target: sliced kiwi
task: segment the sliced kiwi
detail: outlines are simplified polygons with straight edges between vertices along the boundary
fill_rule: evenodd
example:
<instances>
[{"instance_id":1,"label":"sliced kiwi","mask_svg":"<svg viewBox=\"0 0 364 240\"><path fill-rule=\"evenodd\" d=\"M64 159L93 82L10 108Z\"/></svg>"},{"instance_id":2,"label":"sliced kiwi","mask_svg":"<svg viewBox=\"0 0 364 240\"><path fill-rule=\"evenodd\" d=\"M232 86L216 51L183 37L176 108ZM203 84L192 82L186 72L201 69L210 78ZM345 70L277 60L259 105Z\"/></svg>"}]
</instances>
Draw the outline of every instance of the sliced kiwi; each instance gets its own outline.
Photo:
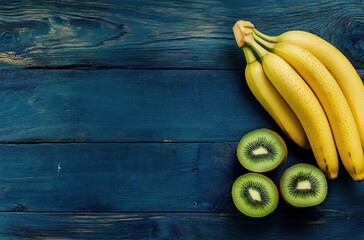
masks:
<instances>
[{"instance_id":1,"label":"sliced kiwi","mask_svg":"<svg viewBox=\"0 0 364 240\"><path fill-rule=\"evenodd\" d=\"M279 197L278 190L276 186L271 179L259 173L247 173L237 178L232 187L232 198L235 205L239 211L248 216L257 218L265 216L273 212L276 208L278 204Z\"/></svg>"},{"instance_id":2,"label":"sliced kiwi","mask_svg":"<svg viewBox=\"0 0 364 240\"><path fill-rule=\"evenodd\" d=\"M273 170L283 163L287 157L287 148L285 143L283 139L275 132L271 130L264 128L254 130L244 135L240 141L237 148L237 156L240 163L247 169L251 171L260 173L267 172Z\"/></svg>"},{"instance_id":3,"label":"sliced kiwi","mask_svg":"<svg viewBox=\"0 0 364 240\"><path fill-rule=\"evenodd\" d=\"M300 163L292 166L287 169L283 174L280 181L280 190L282 197L289 205L300 208L304 207L308 207L315 206L319 204L324 201L327 195L328 189L327 181L324 174L321 170L314 166L309 164Z\"/></svg>"}]
</instances>

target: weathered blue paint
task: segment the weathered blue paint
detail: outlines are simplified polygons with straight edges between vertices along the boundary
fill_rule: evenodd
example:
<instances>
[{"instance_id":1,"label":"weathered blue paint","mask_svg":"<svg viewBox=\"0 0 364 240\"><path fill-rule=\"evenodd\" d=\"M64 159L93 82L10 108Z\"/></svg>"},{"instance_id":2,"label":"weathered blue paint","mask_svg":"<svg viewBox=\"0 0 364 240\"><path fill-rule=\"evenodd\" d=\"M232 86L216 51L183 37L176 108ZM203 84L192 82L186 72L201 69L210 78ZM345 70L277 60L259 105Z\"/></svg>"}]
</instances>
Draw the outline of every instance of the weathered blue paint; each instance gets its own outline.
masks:
<instances>
[{"instance_id":1,"label":"weathered blue paint","mask_svg":"<svg viewBox=\"0 0 364 240\"><path fill-rule=\"evenodd\" d=\"M16 240L31 239L158 239L190 239L194 240L207 239L282 239L286 240L297 239L350 239L359 240L363 239L362 226L363 216L362 212L327 210L319 209L314 211L310 210L295 210L283 211L279 214L275 214L263 219L250 219L235 213L115 213L6 213L0 214L0 222L2 222L2 231L0 231L0 238Z\"/></svg>"},{"instance_id":2,"label":"weathered blue paint","mask_svg":"<svg viewBox=\"0 0 364 240\"><path fill-rule=\"evenodd\" d=\"M247 172L239 163L236 156L237 143L126 143L120 144L112 143L76 144L6 144L0 146L0 154L2 158L0 165L1 200L0 205L0 211L63 211L130 212L235 212L235 208L232 202L230 194L232 183L238 176ZM340 172L340 178L330 183L329 197L320 207L327 210L334 209L346 212L348 204L352 211L362 209L362 200L364 196L364 185L351 180L343 168ZM288 145L291 150L287 161L282 167L268 175L272 178L277 185L282 174L285 169L295 163L304 162L315 164L314 159L309 151L300 150Z\"/></svg>"},{"instance_id":3,"label":"weathered blue paint","mask_svg":"<svg viewBox=\"0 0 364 240\"><path fill-rule=\"evenodd\" d=\"M319 206L303 210L290 208L281 200L276 211L264 219L252 219L239 214L233 205L230 193L232 183L241 174L245 173L236 158L236 145L245 132L261 127L267 127L282 133L250 93L244 80L244 56L236 46L231 29L236 20L242 18L251 21L262 31L274 36L290 29L302 29L318 34L333 43L348 56L363 78L364 7L362 1L325 1L321 0L255 1L141 1L119 0L91 1L32 1L0 1L0 182L0 239L289 239L363 239L362 224L363 220L364 183L352 181L342 166L337 180L330 181L328 198ZM277 185L284 170L291 165L300 162L315 163L311 152L299 149L287 140L289 154L285 164L269 175Z\"/></svg>"},{"instance_id":4,"label":"weathered blue paint","mask_svg":"<svg viewBox=\"0 0 364 240\"><path fill-rule=\"evenodd\" d=\"M157 1L113 0L79 2L71 0L61 1L39 1L32 3L25 0L1 1L1 24L0 67L8 68L17 67L118 67L147 69L151 68L166 69L176 68L199 69L240 69L244 58L237 48L231 29L236 20L241 18L251 20L259 29L270 34L279 34L290 29L300 29L310 31L326 38L337 46L351 58L357 68L362 68L363 32L362 28L363 2L356 0L327 1L323 0L307 0L303 2L295 0L281 1L266 1L262 0L248 1L233 0L225 1L203 1L199 0L183 1Z\"/></svg>"},{"instance_id":5,"label":"weathered blue paint","mask_svg":"<svg viewBox=\"0 0 364 240\"><path fill-rule=\"evenodd\" d=\"M1 142L157 142L170 141L177 142L238 141L242 133L257 127L267 127L276 128L275 124L253 97L245 83L243 71L193 70L83 70L6 70L0 71L4 78L0 88L0 111L2 118L0 125Z\"/></svg>"}]
</instances>

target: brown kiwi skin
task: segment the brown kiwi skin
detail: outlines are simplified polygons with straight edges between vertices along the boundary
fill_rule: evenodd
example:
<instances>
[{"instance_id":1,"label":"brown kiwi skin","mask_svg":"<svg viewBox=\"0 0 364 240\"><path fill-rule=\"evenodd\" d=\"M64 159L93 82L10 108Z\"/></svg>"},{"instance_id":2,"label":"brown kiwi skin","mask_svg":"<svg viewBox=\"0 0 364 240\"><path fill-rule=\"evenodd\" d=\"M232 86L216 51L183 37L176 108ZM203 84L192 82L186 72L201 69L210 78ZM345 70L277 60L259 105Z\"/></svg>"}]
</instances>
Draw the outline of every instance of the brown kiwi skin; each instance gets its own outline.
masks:
<instances>
[{"instance_id":1,"label":"brown kiwi skin","mask_svg":"<svg viewBox=\"0 0 364 240\"><path fill-rule=\"evenodd\" d=\"M291 204L287 201L286 200L283 196L282 191L283 193L283 179L285 175L285 174L284 172L280 179L279 184L279 190L281 197L285 203L291 207L295 208L296 209L301 209L301 207L298 207Z\"/></svg>"},{"instance_id":2,"label":"brown kiwi skin","mask_svg":"<svg viewBox=\"0 0 364 240\"><path fill-rule=\"evenodd\" d=\"M288 155L288 149L286 144L283 138L276 132L270 129L266 129L268 130L274 134L275 134L277 138L281 141L284 147L285 151L285 155L281 163L282 164L279 164L276 168L280 166L284 163L285 163L286 160Z\"/></svg>"}]
</instances>

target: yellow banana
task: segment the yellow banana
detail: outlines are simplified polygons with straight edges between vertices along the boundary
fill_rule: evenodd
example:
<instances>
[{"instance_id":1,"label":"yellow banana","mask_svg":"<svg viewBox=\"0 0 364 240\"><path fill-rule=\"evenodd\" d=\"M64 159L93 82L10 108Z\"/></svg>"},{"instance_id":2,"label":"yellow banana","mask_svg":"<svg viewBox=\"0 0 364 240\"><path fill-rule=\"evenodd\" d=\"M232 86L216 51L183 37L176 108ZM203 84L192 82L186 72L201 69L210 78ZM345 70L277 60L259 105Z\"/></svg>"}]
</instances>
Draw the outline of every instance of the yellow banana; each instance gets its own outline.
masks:
<instances>
[{"instance_id":1,"label":"yellow banana","mask_svg":"<svg viewBox=\"0 0 364 240\"><path fill-rule=\"evenodd\" d=\"M287 62L277 55L270 52L262 47L253 39L252 35L247 35L243 37L242 43L251 46L258 54L262 61L263 68L268 78L280 94L289 105L296 115L301 123L305 131L317 163L319 167L329 179L333 179L337 177L338 173L339 165L338 157L335 144L329 122L321 105L314 93L306 83L300 76ZM240 29L236 27L237 31L234 35L243 35L238 30Z\"/></svg>"},{"instance_id":2,"label":"yellow banana","mask_svg":"<svg viewBox=\"0 0 364 240\"><path fill-rule=\"evenodd\" d=\"M245 76L247 84L249 88L255 97L263 107L270 115L277 124L288 137L299 146L305 149L309 149L310 148L308 140L301 124L292 110L267 78L264 72L262 64L258 61L250 48L245 45L243 49L246 60Z\"/></svg>"},{"instance_id":3,"label":"yellow banana","mask_svg":"<svg viewBox=\"0 0 364 240\"><path fill-rule=\"evenodd\" d=\"M337 48L327 41L314 34L298 30L288 31L278 36L268 36L246 25L246 28L251 28L257 35L266 40L272 42L288 42L296 44L303 47L309 51L323 63L333 76L341 88L353 114L360 136L362 148L364 148L364 111L363 102L364 98L363 84L359 75L348 59Z\"/></svg>"},{"instance_id":4,"label":"yellow banana","mask_svg":"<svg viewBox=\"0 0 364 240\"><path fill-rule=\"evenodd\" d=\"M288 62L308 84L316 95L320 102L326 114L329 121L340 157L344 166L354 180L359 181L364 179L364 156L359 134L353 115L344 95L335 79L324 65L312 54L304 48L289 42L281 42L274 44L266 42L253 34L255 40Z\"/></svg>"}]
</instances>

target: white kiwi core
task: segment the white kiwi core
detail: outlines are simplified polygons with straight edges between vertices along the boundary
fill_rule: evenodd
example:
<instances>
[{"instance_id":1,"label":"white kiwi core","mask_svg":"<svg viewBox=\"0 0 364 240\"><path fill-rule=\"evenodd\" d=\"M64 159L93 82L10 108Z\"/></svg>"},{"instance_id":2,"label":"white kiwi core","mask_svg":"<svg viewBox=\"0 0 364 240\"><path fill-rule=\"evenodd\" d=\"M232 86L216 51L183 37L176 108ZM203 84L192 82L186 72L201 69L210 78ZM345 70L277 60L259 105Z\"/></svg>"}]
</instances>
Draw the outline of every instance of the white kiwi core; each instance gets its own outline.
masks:
<instances>
[{"instance_id":1,"label":"white kiwi core","mask_svg":"<svg viewBox=\"0 0 364 240\"><path fill-rule=\"evenodd\" d=\"M258 148L253 150L252 153L257 156L260 155L270 154L269 153L269 151L265 148L261 146Z\"/></svg>"},{"instance_id":2,"label":"white kiwi core","mask_svg":"<svg viewBox=\"0 0 364 240\"><path fill-rule=\"evenodd\" d=\"M299 181L297 184L296 189L299 190L310 190L312 188L311 183L310 181L306 180L304 181Z\"/></svg>"},{"instance_id":3,"label":"white kiwi core","mask_svg":"<svg viewBox=\"0 0 364 240\"><path fill-rule=\"evenodd\" d=\"M248 189L250 190L248 190L251 197L254 201L258 201L261 202L262 200L260 192L254 189L250 188Z\"/></svg>"}]
</instances>

